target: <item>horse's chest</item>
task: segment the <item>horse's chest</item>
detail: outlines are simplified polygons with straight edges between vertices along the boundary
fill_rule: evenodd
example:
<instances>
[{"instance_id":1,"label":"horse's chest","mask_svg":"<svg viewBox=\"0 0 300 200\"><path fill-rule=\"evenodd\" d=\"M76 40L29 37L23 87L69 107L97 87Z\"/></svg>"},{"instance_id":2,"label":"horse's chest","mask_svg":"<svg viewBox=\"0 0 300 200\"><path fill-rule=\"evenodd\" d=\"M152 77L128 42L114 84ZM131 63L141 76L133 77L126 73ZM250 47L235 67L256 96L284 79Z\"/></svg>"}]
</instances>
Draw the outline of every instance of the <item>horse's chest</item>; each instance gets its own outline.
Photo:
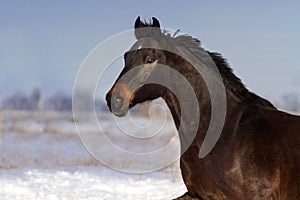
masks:
<instances>
[{"instance_id":1,"label":"horse's chest","mask_svg":"<svg viewBox=\"0 0 300 200\"><path fill-rule=\"evenodd\" d=\"M191 158L187 157L185 158L181 158L181 167L183 178L188 190L192 195L199 196L204 199L220 199L224 200L229 199L233 199L227 197L229 192L231 196L238 196L240 193L239 187L232 188L232 184L241 186L243 180L239 164L240 163L236 162L235 166L227 172L225 171L223 163L214 162L207 158L195 160Z\"/></svg>"}]
</instances>

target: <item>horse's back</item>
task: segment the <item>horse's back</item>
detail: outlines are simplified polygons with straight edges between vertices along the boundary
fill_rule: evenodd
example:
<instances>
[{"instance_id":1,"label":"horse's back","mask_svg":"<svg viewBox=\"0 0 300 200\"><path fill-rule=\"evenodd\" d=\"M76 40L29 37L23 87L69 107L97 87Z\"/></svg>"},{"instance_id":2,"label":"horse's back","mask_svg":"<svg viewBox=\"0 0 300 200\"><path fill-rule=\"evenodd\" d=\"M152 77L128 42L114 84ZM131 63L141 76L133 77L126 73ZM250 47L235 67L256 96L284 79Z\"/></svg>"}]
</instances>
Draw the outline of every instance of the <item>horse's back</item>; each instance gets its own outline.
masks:
<instances>
[{"instance_id":1,"label":"horse's back","mask_svg":"<svg viewBox=\"0 0 300 200\"><path fill-rule=\"evenodd\" d=\"M248 177L248 181L253 188L253 193L265 194L265 197L276 199L298 199L300 195L300 117L276 110L277 109L265 109L261 107L251 107L242 118L239 130L239 134L241 143L241 152L243 152L242 161L243 165L242 169L244 177ZM268 187L268 190L263 189Z\"/></svg>"},{"instance_id":2,"label":"horse's back","mask_svg":"<svg viewBox=\"0 0 300 200\"><path fill-rule=\"evenodd\" d=\"M278 111L272 115L274 115L274 125L276 122L278 128L277 132L279 140L279 148L281 152L280 157L278 156L280 167L281 193L286 193L286 199L299 199L300 195L300 117L298 116L279 111Z\"/></svg>"}]
</instances>

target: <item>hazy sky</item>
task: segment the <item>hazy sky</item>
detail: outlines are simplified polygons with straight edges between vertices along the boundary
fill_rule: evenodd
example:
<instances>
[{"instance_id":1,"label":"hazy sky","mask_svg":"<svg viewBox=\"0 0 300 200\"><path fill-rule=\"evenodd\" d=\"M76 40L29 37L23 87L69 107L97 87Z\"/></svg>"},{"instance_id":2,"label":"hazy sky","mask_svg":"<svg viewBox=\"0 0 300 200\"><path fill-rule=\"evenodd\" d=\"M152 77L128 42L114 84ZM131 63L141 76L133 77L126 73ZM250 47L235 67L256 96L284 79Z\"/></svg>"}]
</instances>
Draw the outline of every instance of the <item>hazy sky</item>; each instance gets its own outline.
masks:
<instances>
[{"instance_id":1,"label":"hazy sky","mask_svg":"<svg viewBox=\"0 0 300 200\"><path fill-rule=\"evenodd\" d=\"M282 94L291 93L300 93L300 1L221 1L146 1L51 1L46 0L42 1L0 1L0 94L6 94L16 90L28 92L35 87L39 87L50 93L59 90L71 94L76 73L80 65L91 50L98 44L110 36L132 28L135 19L139 15L146 19L156 16L160 20L162 27L174 30L178 29L200 39L206 49L219 52L226 58L236 73L250 89L270 99L277 100ZM116 77L118 72L121 67L114 72Z\"/></svg>"}]
</instances>

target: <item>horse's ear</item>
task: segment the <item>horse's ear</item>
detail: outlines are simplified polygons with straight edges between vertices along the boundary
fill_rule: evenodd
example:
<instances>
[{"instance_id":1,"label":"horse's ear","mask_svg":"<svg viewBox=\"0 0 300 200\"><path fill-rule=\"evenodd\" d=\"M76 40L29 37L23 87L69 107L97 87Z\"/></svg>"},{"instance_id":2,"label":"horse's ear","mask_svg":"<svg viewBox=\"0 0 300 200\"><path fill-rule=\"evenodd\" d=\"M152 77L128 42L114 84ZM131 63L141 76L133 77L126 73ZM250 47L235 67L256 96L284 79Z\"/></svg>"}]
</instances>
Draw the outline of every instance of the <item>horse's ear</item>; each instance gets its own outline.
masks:
<instances>
[{"instance_id":1,"label":"horse's ear","mask_svg":"<svg viewBox=\"0 0 300 200\"><path fill-rule=\"evenodd\" d=\"M152 17L152 21L153 21L152 27L155 27L160 28L160 24L158 19L154 17Z\"/></svg>"},{"instance_id":2,"label":"horse's ear","mask_svg":"<svg viewBox=\"0 0 300 200\"><path fill-rule=\"evenodd\" d=\"M140 28L141 25L140 16L138 16L135 22L134 27L135 29Z\"/></svg>"},{"instance_id":3,"label":"horse's ear","mask_svg":"<svg viewBox=\"0 0 300 200\"><path fill-rule=\"evenodd\" d=\"M143 25L141 22L140 17L141 16L138 16L135 22L134 27L134 31L136 39L139 40L142 36L141 30L138 29L144 26Z\"/></svg>"},{"instance_id":4,"label":"horse's ear","mask_svg":"<svg viewBox=\"0 0 300 200\"><path fill-rule=\"evenodd\" d=\"M153 17L152 18L152 24L149 24L141 22L140 17L141 16L138 16L135 22L134 27L134 33L137 40L141 39L143 37L147 36L156 37L160 36L161 32L160 28L160 24L157 18ZM151 28L151 27L156 29L154 29L144 30L147 28Z\"/></svg>"},{"instance_id":5,"label":"horse's ear","mask_svg":"<svg viewBox=\"0 0 300 200\"><path fill-rule=\"evenodd\" d=\"M159 38L160 38L161 34L160 24L158 19L154 17L152 17L152 28L153 26L154 30L152 30L152 33L154 37Z\"/></svg>"}]
</instances>

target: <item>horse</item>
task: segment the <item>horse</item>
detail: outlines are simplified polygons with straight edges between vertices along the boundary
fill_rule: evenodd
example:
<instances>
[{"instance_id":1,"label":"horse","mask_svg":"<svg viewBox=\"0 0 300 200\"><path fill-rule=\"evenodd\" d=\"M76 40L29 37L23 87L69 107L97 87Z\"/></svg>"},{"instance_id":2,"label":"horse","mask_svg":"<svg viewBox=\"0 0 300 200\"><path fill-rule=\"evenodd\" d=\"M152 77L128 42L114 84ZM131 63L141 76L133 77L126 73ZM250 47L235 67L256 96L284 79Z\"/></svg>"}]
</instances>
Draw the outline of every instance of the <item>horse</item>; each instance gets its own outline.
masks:
<instances>
[{"instance_id":1,"label":"horse","mask_svg":"<svg viewBox=\"0 0 300 200\"><path fill-rule=\"evenodd\" d=\"M186 193L177 199L233 200L238 199L268 199L295 200L300 198L300 117L279 110L269 101L248 90L242 82L233 72L227 61L218 53L205 50L198 39L185 34L171 34L160 27L160 21L153 16L151 22L142 21L139 16L134 23L134 34L137 40L130 50L124 54L125 66L116 81L105 96L110 111L115 115L120 117L125 116L129 109L138 104L160 98L165 101L171 113L180 138L180 143L185 143L184 138L190 134L188 122L182 122L182 115L188 115L193 113L183 113L180 103L175 94L183 91L176 91L176 87L171 90L163 85L152 82L143 85L133 90L129 85L143 83L150 78L153 72L163 66L168 66L182 75L194 90L198 106L201 113L195 136L188 147L181 152L180 161L180 166L182 177L187 189ZM176 53L164 50L164 46L171 46L179 51L192 55L195 63L202 62L201 68L204 72L210 69L208 60L206 65L201 56L206 54L219 72L226 96L226 113L223 126L218 140L210 152L204 158L199 158L199 152L208 129L212 113L212 102L209 97L209 90L202 75L193 67L191 62ZM162 78L179 85L175 76L158 73ZM129 71L135 69L131 79L121 79ZM212 80L217 80L213 77L208 77ZM182 101L190 102L188 98Z\"/></svg>"}]
</instances>

